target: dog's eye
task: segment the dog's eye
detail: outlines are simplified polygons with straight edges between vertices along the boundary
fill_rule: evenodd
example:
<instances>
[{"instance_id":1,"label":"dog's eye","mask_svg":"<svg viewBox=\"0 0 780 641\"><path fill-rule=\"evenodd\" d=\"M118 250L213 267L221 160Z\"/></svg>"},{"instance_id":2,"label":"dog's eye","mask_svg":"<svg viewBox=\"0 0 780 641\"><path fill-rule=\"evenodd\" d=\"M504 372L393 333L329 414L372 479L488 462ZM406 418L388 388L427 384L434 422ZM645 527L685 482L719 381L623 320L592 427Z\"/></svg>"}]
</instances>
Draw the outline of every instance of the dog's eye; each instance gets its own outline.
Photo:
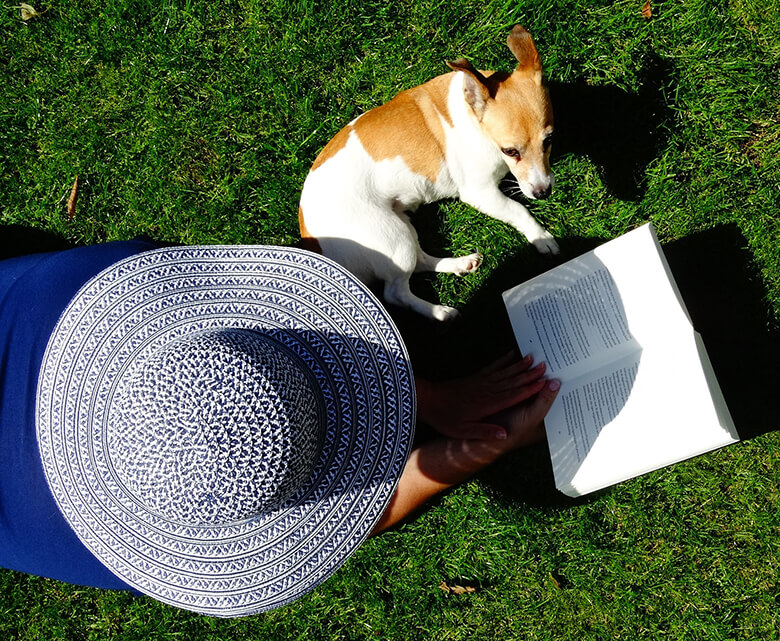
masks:
<instances>
[{"instance_id":1,"label":"dog's eye","mask_svg":"<svg viewBox=\"0 0 780 641\"><path fill-rule=\"evenodd\" d=\"M552 143L553 135L554 134L550 133L544 138L543 143L543 147L544 151L547 151L550 147Z\"/></svg>"},{"instance_id":2,"label":"dog's eye","mask_svg":"<svg viewBox=\"0 0 780 641\"><path fill-rule=\"evenodd\" d=\"M520 154L518 150L514 148L502 148L501 150L503 154L504 154L512 158L515 158L520 159Z\"/></svg>"}]
</instances>

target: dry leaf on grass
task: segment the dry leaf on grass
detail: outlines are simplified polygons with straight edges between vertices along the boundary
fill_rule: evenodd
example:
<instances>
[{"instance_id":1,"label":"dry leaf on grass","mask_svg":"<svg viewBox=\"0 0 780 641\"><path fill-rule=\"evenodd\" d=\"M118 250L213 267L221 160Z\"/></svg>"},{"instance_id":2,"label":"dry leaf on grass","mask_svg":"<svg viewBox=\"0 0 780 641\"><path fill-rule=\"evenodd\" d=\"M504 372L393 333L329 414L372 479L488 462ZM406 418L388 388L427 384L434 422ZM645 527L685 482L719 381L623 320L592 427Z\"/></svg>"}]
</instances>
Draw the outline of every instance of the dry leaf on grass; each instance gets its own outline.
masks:
<instances>
[{"instance_id":1,"label":"dry leaf on grass","mask_svg":"<svg viewBox=\"0 0 780 641\"><path fill-rule=\"evenodd\" d=\"M653 12L652 6L650 0L648 0L643 6L641 10L641 14L643 18L648 19L652 18Z\"/></svg>"},{"instance_id":2,"label":"dry leaf on grass","mask_svg":"<svg viewBox=\"0 0 780 641\"><path fill-rule=\"evenodd\" d=\"M34 18L40 17L41 14L32 6L25 3L21 3L20 7L22 20L26 21L30 20Z\"/></svg>"},{"instance_id":3,"label":"dry leaf on grass","mask_svg":"<svg viewBox=\"0 0 780 641\"><path fill-rule=\"evenodd\" d=\"M453 585L449 585L444 581L442 581L438 588L447 593L457 594L472 593L476 591L475 587L467 586Z\"/></svg>"},{"instance_id":4,"label":"dry leaf on grass","mask_svg":"<svg viewBox=\"0 0 780 641\"><path fill-rule=\"evenodd\" d=\"M79 179L77 175L74 181L69 198L68 197L67 205L68 219L73 220L76 210L76 204L78 193L78 183Z\"/></svg>"}]
</instances>

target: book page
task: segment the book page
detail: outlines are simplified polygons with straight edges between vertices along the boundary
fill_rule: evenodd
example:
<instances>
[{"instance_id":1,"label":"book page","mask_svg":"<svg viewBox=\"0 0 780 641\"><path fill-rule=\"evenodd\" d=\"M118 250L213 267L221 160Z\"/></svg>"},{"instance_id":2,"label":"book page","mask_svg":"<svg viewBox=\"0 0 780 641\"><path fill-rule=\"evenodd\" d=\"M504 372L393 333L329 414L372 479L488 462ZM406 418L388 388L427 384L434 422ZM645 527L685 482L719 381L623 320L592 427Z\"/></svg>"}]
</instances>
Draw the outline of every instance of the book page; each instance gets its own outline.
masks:
<instances>
[{"instance_id":1,"label":"book page","mask_svg":"<svg viewBox=\"0 0 780 641\"><path fill-rule=\"evenodd\" d=\"M608 269L597 260L582 260L561 266L543 282L529 283L505 293L504 297L521 351L525 354L532 354L537 362L545 361L549 374L575 376L584 367L594 367L587 359L596 358L603 360L609 357L613 359L639 348L629 329L626 314L615 282Z\"/></svg>"},{"instance_id":2,"label":"book page","mask_svg":"<svg viewBox=\"0 0 780 641\"><path fill-rule=\"evenodd\" d=\"M671 285L671 276L651 225L647 224L503 293L504 300L518 345L523 354L532 354L537 362L546 361L549 373L563 380L581 375L589 369L597 368L612 360L663 341L664 334L676 327L690 328L690 321L675 286Z\"/></svg>"},{"instance_id":3,"label":"book page","mask_svg":"<svg viewBox=\"0 0 780 641\"><path fill-rule=\"evenodd\" d=\"M637 354L632 354L591 377L570 383L561 394L561 401L558 405L558 412L563 413L563 420L550 420L556 427L552 429L550 438L557 442L556 452L566 452L565 456L577 465L583 462L599 435L602 428L612 422L620 413L629 399L638 370L640 359Z\"/></svg>"},{"instance_id":4,"label":"book page","mask_svg":"<svg viewBox=\"0 0 780 641\"><path fill-rule=\"evenodd\" d=\"M557 486L566 493L574 496L590 492L737 441L738 437L722 399L713 403L709 380L703 368L680 366L700 360L695 332L667 336L669 351L629 356L592 375L573 380L564 385L546 420L548 438Z\"/></svg>"}]
</instances>

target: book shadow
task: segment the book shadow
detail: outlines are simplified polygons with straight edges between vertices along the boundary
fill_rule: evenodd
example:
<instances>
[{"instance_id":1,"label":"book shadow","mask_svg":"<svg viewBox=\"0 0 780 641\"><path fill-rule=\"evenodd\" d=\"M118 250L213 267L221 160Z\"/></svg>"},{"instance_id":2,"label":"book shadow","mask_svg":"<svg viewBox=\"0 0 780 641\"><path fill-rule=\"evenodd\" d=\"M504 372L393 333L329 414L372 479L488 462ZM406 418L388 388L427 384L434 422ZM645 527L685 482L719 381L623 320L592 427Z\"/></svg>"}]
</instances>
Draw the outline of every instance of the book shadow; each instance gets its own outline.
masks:
<instances>
[{"instance_id":1,"label":"book shadow","mask_svg":"<svg viewBox=\"0 0 780 641\"><path fill-rule=\"evenodd\" d=\"M736 225L724 225L680 239L664 246L664 251L695 328L700 332L741 440L747 440L780 428L780 335L780 331L770 309L766 290L759 270L747 248L748 243Z\"/></svg>"}]
</instances>

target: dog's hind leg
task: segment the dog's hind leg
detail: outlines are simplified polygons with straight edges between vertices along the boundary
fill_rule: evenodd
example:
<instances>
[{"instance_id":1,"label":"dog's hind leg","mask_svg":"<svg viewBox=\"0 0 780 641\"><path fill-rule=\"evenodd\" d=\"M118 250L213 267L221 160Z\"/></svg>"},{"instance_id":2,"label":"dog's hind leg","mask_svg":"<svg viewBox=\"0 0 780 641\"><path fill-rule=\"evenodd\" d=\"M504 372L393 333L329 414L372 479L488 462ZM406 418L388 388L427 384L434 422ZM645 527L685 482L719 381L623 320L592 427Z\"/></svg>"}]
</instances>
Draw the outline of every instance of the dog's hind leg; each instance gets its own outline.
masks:
<instances>
[{"instance_id":1,"label":"dog's hind leg","mask_svg":"<svg viewBox=\"0 0 780 641\"><path fill-rule=\"evenodd\" d=\"M398 278L385 282L384 293L385 300L389 303L403 307L407 307L417 312L426 317L437 320L444 321L452 320L458 316L459 312L454 308L442 305L433 304L418 297L410 291L408 275L400 275Z\"/></svg>"},{"instance_id":2,"label":"dog's hind leg","mask_svg":"<svg viewBox=\"0 0 780 641\"><path fill-rule=\"evenodd\" d=\"M476 253L459 257L441 258L435 257L425 253L422 249L418 249L417 263L415 268L415 272L437 272L452 273L458 275L463 275L475 271L480 265L482 261L482 254Z\"/></svg>"}]
</instances>

